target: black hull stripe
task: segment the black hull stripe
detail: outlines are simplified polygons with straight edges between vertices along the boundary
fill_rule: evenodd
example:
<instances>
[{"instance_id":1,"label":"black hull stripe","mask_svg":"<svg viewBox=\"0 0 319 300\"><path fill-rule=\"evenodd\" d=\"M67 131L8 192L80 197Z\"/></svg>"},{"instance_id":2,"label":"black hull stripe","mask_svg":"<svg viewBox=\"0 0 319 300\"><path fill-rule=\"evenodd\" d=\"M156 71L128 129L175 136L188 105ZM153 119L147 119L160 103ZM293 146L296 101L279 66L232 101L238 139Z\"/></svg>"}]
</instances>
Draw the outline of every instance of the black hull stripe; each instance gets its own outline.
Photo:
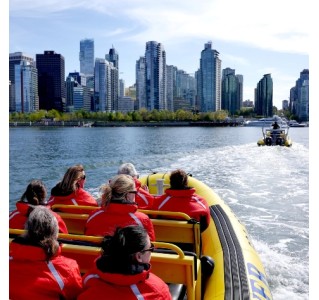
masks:
<instances>
[{"instance_id":1,"label":"black hull stripe","mask_svg":"<svg viewBox=\"0 0 319 300\"><path fill-rule=\"evenodd\" d=\"M227 215L223 209L220 205L212 205L210 209L211 216L215 223L222 247L224 255L224 262L225 300L243 300L250 299L249 291L248 282L243 254L239 242L232 225Z\"/></svg>"}]
</instances>

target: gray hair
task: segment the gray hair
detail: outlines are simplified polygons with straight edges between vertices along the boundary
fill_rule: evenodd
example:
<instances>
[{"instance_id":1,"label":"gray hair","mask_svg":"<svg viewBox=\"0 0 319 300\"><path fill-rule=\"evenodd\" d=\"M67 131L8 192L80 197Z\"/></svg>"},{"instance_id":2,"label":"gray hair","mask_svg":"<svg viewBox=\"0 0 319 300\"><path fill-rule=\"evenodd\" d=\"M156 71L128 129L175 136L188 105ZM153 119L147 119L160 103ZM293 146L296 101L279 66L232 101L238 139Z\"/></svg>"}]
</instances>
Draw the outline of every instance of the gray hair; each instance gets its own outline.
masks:
<instances>
[{"instance_id":1,"label":"gray hair","mask_svg":"<svg viewBox=\"0 0 319 300\"><path fill-rule=\"evenodd\" d=\"M44 250L47 256L47 261L54 255L57 250L59 245L57 240L59 228L57 219L49 209L43 206L36 206L30 214L26 223L26 231L27 229L26 237L33 244L37 244L41 246Z\"/></svg>"},{"instance_id":2,"label":"gray hair","mask_svg":"<svg viewBox=\"0 0 319 300\"><path fill-rule=\"evenodd\" d=\"M138 174L133 164L131 163L125 163L121 165L118 170L118 174L126 174L132 176L132 177L137 176L138 176Z\"/></svg>"}]
</instances>

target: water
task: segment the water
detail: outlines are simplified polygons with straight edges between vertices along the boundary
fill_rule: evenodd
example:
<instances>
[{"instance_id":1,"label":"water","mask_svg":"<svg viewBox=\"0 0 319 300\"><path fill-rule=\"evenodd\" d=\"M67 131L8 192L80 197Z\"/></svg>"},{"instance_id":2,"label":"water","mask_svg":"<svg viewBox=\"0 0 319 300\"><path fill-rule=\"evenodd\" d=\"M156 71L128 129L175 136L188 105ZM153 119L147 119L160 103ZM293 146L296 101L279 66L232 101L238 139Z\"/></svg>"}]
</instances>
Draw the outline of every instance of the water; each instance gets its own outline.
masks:
<instances>
[{"instance_id":1,"label":"water","mask_svg":"<svg viewBox=\"0 0 319 300\"><path fill-rule=\"evenodd\" d=\"M68 167L79 162L84 165L87 177L86 187L93 195L98 196L98 187L117 172L118 166L124 162L133 162L142 176L154 171L163 172L170 171L176 168L182 168L214 189L228 204L246 226L265 267L274 300L295 299L309 299L309 175L309 128L290 128L289 133L293 141L293 147L258 147L256 143L261 136L261 128L245 127L207 128L203 127L131 128L122 127L104 128L28 128L9 128L9 156L10 169L9 180L10 186L9 190L10 210L14 209L15 203L22 194L29 181L35 178L42 179L49 190L60 180Z\"/></svg>"}]
</instances>

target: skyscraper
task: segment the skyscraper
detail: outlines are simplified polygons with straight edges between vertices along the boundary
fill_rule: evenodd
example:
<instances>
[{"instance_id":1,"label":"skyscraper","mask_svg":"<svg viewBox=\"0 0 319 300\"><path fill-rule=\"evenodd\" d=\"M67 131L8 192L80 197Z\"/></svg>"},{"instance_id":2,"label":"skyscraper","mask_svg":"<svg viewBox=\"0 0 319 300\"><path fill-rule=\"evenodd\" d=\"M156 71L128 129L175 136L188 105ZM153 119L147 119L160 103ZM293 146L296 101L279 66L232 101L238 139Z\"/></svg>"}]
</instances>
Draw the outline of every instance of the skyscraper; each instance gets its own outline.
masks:
<instances>
[{"instance_id":1,"label":"skyscraper","mask_svg":"<svg viewBox=\"0 0 319 300\"><path fill-rule=\"evenodd\" d=\"M167 109L166 96L166 53L162 44L155 41L150 41L146 43L145 60L145 72L146 104L148 110L152 110L156 109L159 110L163 110Z\"/></svg>"},{"instance_id":2,"label":"skyscraper","mask_svg":"<svg viewBox=\"0 0 319 300\"><path fill-rule=\"evenodd\" d=\"M17 52L13 53L9 53L9 80L10 84L9 93L9 112L13 112L16 111L15 87L15 65L20 65L21 62L25 61L29 62L34 65L34 58L22 52Z\"/></svg>"},{"instance_id":3,"label":"skyscraper","mask_svg":"<svg viewBox=\"0 0 319 300\"><path fill-rule=\"evenodd\" d=\"M200 110L204 112L213 111L213 112L221 109L221 61L218 56L219 56L219 52L213 49L212 48L212 42L210 41L205 44L204 48L201 52L199 76L201 77L196 80L200 85L198 86L200 98L200 103L201 107Z\"/></svg>"},{"instance_id":4,"label":"skyscraper","mask_svg":"<svg viewBox=\"0 0 319 300\"><path fill-rule=\"evenodd\" d=\"M260 116L268 117L272 117L273 115L273 82L271 76L271 74L265 74L262 79L261 79L257 85L256 91L255 94L255 112Z\"/></svg>"},{"instance_id":5,"label":"skyscraper","mask_svg":"<svg viewBox=\"0 0 319 300\"><path fill-rule=\"evenodd\" d=\"M29 112L33 112L39 110L38 84L38 76L36 67L28 61L21 61L21 63L15 65L15 93L16 111L24 113Z\"/></svg>"},{"instance_id":6,"label":"skyscraper","mask_svg":"<svg viewBox=\"0 0 319 300\"><path fill-rule=\"evenodd\" d=\"M138 109L144 108L146 109L147 108L146 101L146 79L145 75L146 70L145 61L145 57L140 57L136 62L136 97L138 105Z\"/></svg>"},{"instance_id":7,"label":"skyscraper","mask_svg":"<svg viewBox=\"0 0 319 300\"><path fill-rule=\"evenodd\" d=\"M36 54L36 66L38 70L39 101L39 108L41 109L48 110L55 109L64 113L65 109L66 100L65 77L65 61L63 56L52 51L44 51L44 54Z\"/></svg>"},{"instance_id":8,"label":"skyscraper","mask_svg":"<svg viewBox=\"0 0 319 300\"><path fill-rule=\"evenodd\" d=\"M226 110L231 114L235 114L241 107L241 102L242 96L241 98L240 92L242 92L242 75L235 75L235 70L230 68L225 68L222 72L221 107L221 109Z\"/></svg>"},{"instance_id":9,"label":"skyscraper","mask_svg":"<svg viewBox=\"0 0 319 300\"><path fill-rule=\"evenodd\" d=\"M79 55L80 65L80 73L82 73L86 75L93 75L94 73L94 40L92 39L84 39L80 41L80 51Z\"/></svg>"}]
</instances>

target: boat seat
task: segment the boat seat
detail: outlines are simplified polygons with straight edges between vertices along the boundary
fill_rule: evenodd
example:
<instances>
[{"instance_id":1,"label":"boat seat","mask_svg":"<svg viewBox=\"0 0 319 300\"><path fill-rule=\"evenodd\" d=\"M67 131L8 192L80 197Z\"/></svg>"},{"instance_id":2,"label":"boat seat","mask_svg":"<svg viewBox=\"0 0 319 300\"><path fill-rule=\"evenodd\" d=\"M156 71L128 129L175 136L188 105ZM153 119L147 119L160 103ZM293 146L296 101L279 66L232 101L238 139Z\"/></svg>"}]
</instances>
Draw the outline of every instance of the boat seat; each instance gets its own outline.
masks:
<instances>
[{"instance_id":1,"label":"boat seat","mask_svg":"<svg viewBox=\"0 0 319 300\"><path fill-rule=\"evenodd\" d=\"M185 285L181 284L176 284L168 283L169 290L172 297L172 300L183 300L185 298L186 294L186 289Z\"/></svg>"},{"instance_id":2,"label":"boat seat","mask_svg":"<svg viewBox=\"0 0 319 300\"><path fill-rule=\"evenodd\" d=\"M152 272L162 279L162 280L170 285L175 298L179 300L183 297L182 286L185 286L187 298L189 300L201 299L201 262L195 254L185 253L177 246L169 243L155 242L153 243L157 249L151 255ZM76 260L79 265L81 274L85 273L93 266L95 259L101 254L101 248L96 246L66 244L62 244L62 255ZM13 238L9 238L9 242L11 242ZM182 292L179 295L178 292Z\"/></svg>"},{"instance_id":3,"label":"boat seat","mask_svg":"<svg viewBox=\"0 0 319 300\"><path fill-rule=\"evenodd\" d=\"M176 244L184 250L195 252L199 258L201 250L201 243L200 224L192 219L187 215L183 213L161 211L139 210L140 211L146 213L150 218L153 224L156 238L156 241L161 242L173 243ZM61 216L67 227L70 234L84 235L85 225L89 215L87 214L80 214L56 211ZM179 219L163 219L164 216L172 218L181 218ZM162 218L153 218L156 216L160 217Z\"/></svg>"},{"instance_id":4,"label":"boat seat","mask_svg":"<svg viewBox=\"0 0 319 300\"><path fill-rule=\"evenodd\" d=\"M75 205L53 204L55 205L52 205L51 209L56 212L72 213L81 214L88 214L95 210L99 209L100 207L93 206Z\"/></svg>"}]
</instances>

